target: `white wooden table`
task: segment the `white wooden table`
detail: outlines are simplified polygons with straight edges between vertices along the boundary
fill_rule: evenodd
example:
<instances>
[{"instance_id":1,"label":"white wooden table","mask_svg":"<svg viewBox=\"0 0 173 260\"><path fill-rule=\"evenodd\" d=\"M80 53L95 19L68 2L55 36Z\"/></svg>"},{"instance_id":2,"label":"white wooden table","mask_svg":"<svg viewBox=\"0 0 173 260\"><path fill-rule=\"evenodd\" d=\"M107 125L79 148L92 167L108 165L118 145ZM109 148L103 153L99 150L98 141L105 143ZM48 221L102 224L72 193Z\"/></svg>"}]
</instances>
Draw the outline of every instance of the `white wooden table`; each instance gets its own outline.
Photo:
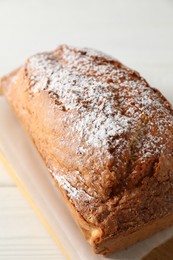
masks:
<instances>
[{"instance_id":1,"label":"white wooden table","mask_svg":"<svg viewBox=\"0 0 173 260\"><path fill-rule=\"evenodd\" d=\"M57 247L54 242L49 236L47 232L31 208L23 197L21 193L11 180L8 175L0 165L0 260L5 260L10 259L21 260L25 259L28 260L33 259L46 260L61 259L65 259L65 258L61 251Z\"/></svg>"},{"instance_id":2,"label":"white wooden table","mask_svg":"<svg viewBox=\"0 0 173 260\"><path fill-rule=\"evenodd\" d=\"M28 1L16 0L12 1L8 0L0 0L0 76L7 73L14 68L22 64L27 57L36 52L55 48L59 43L67 43L76 46L87 46L102 50L118 58L127 65L136 69L154 86L160 86L164 94L166 85L173 91L173 0L125 0L92 0L84 1L76 0L68 1L46 0ZM16 186L8 176L4 169L0 166L0 260L6 260L13 259L18 260L22 259L30 260L45 259L49 260L56 259L65 259L63 255L51 239L33 211L27 203ZM173 104L173 94L168 98Z\"/></svg>"}]
</instances>

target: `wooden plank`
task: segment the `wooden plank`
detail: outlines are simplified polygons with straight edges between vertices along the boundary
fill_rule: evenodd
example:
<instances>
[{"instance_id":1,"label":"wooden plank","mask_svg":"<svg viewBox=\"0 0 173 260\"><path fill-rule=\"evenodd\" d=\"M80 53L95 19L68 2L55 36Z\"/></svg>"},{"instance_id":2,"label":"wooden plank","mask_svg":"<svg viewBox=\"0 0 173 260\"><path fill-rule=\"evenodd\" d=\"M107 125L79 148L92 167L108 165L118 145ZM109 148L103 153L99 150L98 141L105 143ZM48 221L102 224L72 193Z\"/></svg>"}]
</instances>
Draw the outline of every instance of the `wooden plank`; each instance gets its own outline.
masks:
<instances>
[{"instance_id":1,"label":"wooden plank","mask_svg":"<svg viewBox=\"0 0 173 260\"><path fill-rule=\"evenodd\" d=\"M10 187L6 186L1 186L0 189L0 259L4 260L7 259L19 260L20 259L44 259L55 260L53 259L61 260L66 259L61 252L57 247L52 239L42 225L37 217L33 211L27 203L20 192L17 187L13 186Z\"/></svg>"},{"instance_id":2,"label":"wooden plank","mask_svg":"<svg viewBox=\"0 0 173 260\"><path fill-rule=\"evenodd\" d=\"M152 250L147 256L142 259L145 260L172 260L173 258L173 238L171 239L162 245Z\"/></svg>"}]
</instances>

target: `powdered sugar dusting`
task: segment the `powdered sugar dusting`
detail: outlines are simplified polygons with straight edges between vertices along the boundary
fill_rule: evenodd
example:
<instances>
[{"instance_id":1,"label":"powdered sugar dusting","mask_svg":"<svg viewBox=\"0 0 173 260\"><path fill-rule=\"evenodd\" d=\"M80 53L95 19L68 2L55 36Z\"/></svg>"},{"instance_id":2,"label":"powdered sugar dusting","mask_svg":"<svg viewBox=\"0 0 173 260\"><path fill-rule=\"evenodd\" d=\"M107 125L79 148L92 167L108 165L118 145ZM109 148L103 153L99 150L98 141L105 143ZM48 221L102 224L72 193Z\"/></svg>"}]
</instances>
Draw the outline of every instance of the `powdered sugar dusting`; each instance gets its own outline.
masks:
<instances>
[{"instance_id":1,"label":"powdered sugar dusting","mask_svg":"<svg viewBox=\"0 0 173 260\"><path fill-rule=\"evenodd\" d=\"M59 185L63 187L64 191L65 189L69 197L76 199L74 200L79 200L83 199L83 201L89 201L93 200L93 197L92 197L88 194L82 189L77 189L77 188L72 186L70 182L68 182L67 177L68 176L63 175L55 174L55 172L52 172L53 177L58 181Z\"/></svg>"},{"instance_id":2,"label":"powdered sugar dusting","mask_svg":"<svg viewBox=\"0 0 173 260\"><path fill-rule=\"evenodd\" d=\"M172 113L167 102L162 99L158 92L149 87L146 81L136 72L127 68L116 60L99 52L93 50L72 48L67 46L61 46L53 52L35 55L28 60L27 67L28 75L30 82L30 91L35 94L41 91L47 91L52 99L56 99L57 109L62 109L69 117L64 116L64 120L69 120L73 115L73 111L78 111L78 116L71 126L71 131L78 132L80 140L85 140L84 146L79 148L83 153L87 152L87 146L91 146L110 153L113 151L116 161L116 165L123 165L124 161L118 156L123 153L125 144L130 156L132 146L135 145L133 158L140 158L142 164L148 158L154 155L157 156L164 150L166 143L164 135L169 135L173 128L173 124ZM65 181L62 177L59 181ZM66 186L68 190L67 182Z\"/></svg>"},{"instance_id":3,"label":"powdered sugar dusting","mask_svg":"<svg viewBox=\"0 0 173 260\"><path fill-rule=\"evenodd\" d=\"M120 136L125 133L129 131L132 124L130 118L123 116L119 111L116 115L110 114L107 116L103 113L102 115L97 117L95 112L91 111L89 114L87 113L80 120L75 123L73 127L73 131L79 131L80 137L85 136L87 136L87 137L86 141L87 145L92 145L95 147L102 147L102 146L106 148L108 144L108 140L109 138L113 138L115 135ZM90 127L90 135L87 135L87 132ZM116 121L116 125L114 125L115 123Z\"/></svg>"},{"instance_id":4,"label":"powdered sugar dusting","mask_svg":"<svg viewBox=\"0 0 173 260\"><path fill-rule=\"evenodd\" d=\"M72 127L72 131L78 131L81 139L84 135L87 139L87 144L97 147L106 146L108 137L112 137L116 134L121 135L133 124L131 119L121 114L121 110L119 106L117 97L118 93L118 86L117 84L125 71L116 68L116 71L112 64L100 64L98 65L93 63L93 57L97 56L104 59L110 57L98 52L92 50L82 49L81 53L74 53L68 49L64 48L63 59L62 61L57 59L51 54L47 53L34 56L28 61L28 71L32 71L30 78L31 82L32 92L36 93L42 90L48 91L51 93L55 93L58 100L59 108L61 110L62 104L66 111L76 109L80 112L80 118ZM115 83L111 83L109 77L110 72ZM115 72L113 76L112 69ZM84 55L86 52L88 56ZM102 77L106 74L105 78Z\"/></svg>"}]
</instances>

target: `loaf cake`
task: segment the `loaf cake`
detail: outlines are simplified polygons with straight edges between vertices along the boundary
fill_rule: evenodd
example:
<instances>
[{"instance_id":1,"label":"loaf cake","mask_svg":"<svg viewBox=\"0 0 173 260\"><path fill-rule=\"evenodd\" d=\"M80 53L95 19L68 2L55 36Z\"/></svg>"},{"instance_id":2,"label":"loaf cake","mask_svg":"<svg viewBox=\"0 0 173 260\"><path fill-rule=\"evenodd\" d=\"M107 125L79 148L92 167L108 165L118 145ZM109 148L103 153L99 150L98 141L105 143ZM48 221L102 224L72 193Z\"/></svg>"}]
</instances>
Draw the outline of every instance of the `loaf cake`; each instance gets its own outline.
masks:
<instances>
[{"instance_id":1,"label":"loaf cake","mask_svg":"<svg viewBox=\"0 0 173 260\"><path fill-rule=\"evenodd\" d=\"M28 59L24 65L5 77L1 78L1 89L9 104L26 130L44 161L50 174L54 180L57 187L61 192L78 226L96 253L106 255L125 248L173 224L173 108L163 95L156 89L149 86L145 79L141 77L139 73L125 66L117 60L100 52L85 48L75 48L65 45L61 45L54 51L37 54Z\"/></svg>"}]
</instances>

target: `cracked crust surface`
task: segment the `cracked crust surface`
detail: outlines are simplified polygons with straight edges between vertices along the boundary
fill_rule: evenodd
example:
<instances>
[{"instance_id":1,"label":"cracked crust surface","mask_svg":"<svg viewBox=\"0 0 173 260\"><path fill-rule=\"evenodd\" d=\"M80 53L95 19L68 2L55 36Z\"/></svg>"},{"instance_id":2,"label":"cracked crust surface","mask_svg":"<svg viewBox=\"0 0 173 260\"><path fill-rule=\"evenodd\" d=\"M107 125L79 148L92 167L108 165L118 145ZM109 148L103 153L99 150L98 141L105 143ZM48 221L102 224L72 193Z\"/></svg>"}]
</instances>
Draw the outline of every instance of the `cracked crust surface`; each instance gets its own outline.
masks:
<instances>
[{"instance_id":1,"label":"cracked crust surface","mask_svg":"<svg viewBox=\"0 0 173 260\"><path fill-rule=\"evenodd\" d=\"M161 219L173 212L173 110L170 104L158 90L151 88L145 80L136 72L126 67L111 57L96 51L88 49L80 49L62 45L52 52L37 54L28 59L25 65L8 77L3 78L1 84L4 93L10 104L25 127L46 164L49 171L68 202L79 225L89 242L98 253L109 253L114 250L113 248L102 251L103 245L112 239L116 239L126 232L135 233L148 223Z\"/></svg>"}]
</instances>

